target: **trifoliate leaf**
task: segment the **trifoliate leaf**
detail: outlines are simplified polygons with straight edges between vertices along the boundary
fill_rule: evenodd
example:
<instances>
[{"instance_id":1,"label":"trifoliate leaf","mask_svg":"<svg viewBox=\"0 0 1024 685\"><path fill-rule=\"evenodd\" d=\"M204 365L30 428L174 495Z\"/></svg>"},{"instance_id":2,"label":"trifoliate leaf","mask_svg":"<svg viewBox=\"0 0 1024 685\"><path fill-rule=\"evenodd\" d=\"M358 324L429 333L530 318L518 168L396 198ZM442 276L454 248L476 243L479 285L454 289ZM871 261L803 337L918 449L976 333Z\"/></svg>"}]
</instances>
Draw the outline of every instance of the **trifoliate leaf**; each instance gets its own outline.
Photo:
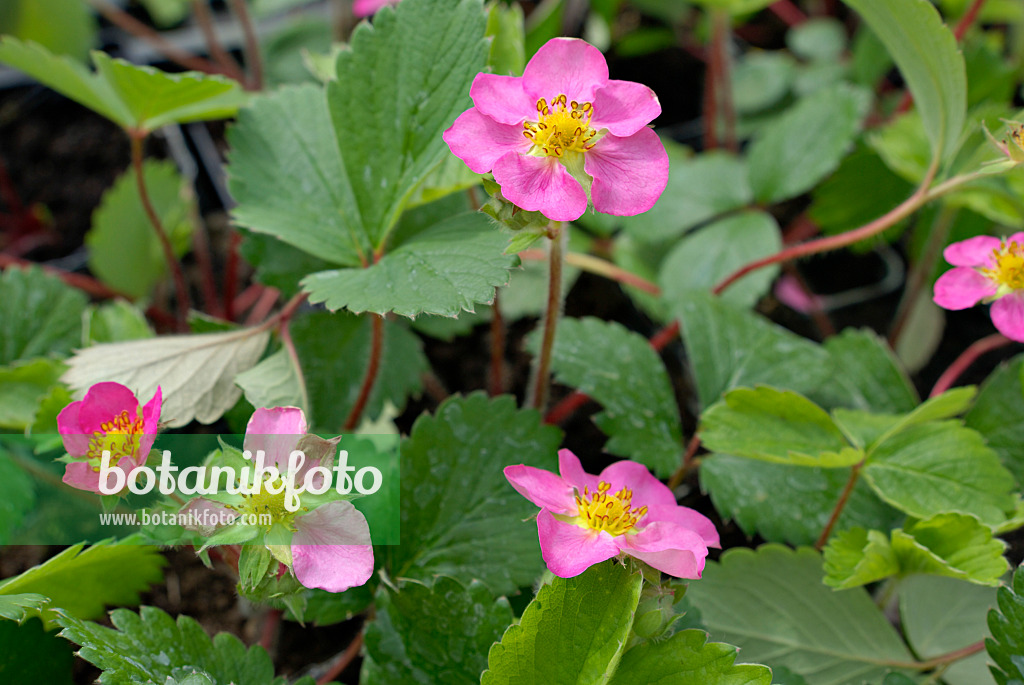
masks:
<instances>
[{"instance_id":1,"label":"trifoliate leaf","mask_svg":"<svg viewBox=\"0 0 1024 685\"><path fill-rule=\"evenodd\" d=\"M17 360L35 357L64 357L80 342L81 320L88 300L84 294L66 285L57 278L34 267L28 269L8 268L0 275L0 363L5 365Z\"/></svg>"},{"instance_id":2,"label":"trifoliate leaf","mask_svg":"<svg viewBox=\"0 0 1024 685\"><path fill-rule=\"evenodd\" d=\"M569 579L554 578L550 584L542 587L524 612L520 621L505 632L500 643L491 647L488 657L488 670L482 674L481 685L547 685L553 683L596 683L605 681L623 654L640 597L642 576L613 561L606 561L591 567L581 575Z\"/></svg>"},{"instance_id":3,"label":"trifoliate leaf","mask_svg":"<svg viewBox=\"0 0 1024 685\"><path fill-rule=\"evenodd\" d=\"M708 641L708 634L701 630L685 630L674 635L665 641L645 643L630 649L624 655L609 685L631 685L635 683L658 683L662 685L769 685L773 682L771 670L765 666L752 664L735 664L737 649L730 645Z\"/></svg>"}]
</instances>

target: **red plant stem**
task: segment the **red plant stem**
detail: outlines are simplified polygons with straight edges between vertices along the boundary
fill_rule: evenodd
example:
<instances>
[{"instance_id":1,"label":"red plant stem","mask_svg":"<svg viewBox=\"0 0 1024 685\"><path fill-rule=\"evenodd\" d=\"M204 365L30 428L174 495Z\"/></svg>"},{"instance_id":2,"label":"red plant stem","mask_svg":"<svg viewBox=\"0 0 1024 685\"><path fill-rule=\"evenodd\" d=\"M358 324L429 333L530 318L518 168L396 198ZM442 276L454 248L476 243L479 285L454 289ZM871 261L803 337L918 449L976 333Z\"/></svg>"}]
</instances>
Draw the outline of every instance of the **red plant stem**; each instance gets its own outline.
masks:
<instances>
[{"instance_id":1,"label":"red plant stem","mask_svg":"<svg viewBox=\"0 0 1024 685\"><path fill-rule=\"evenodd\" d=\"M960 376L976 361L984 354L1007 345L1014 341L998 333L986 337L974 342L965 350L954 361L942 374L929 393L929 397L934 397L947 391Z\"/></svg>"},{"instance_id":2,"label":"red plant stem","mask_svg":"<svg viewBox=\"0 0 1024 685\"><path fill-rule=\"evenodd\" d=\"M244 76L240 66L234 58L223 48L216 35L211 14L206 0L192 0L193 11L207 46L210 55L213 59L226 73L230 73L235 80L242 81Z\"/></svg>"},{"instance_id":3,"label":"red plant stem","mask_svg":"<svg viewBox=\"0 0 1024 685\"><path fill-rule=\"evenodd\" d=\"M985 640L980 641L959 649L934 657L918 663L915 667L921 670L931 670L940 666L957 661L981 652L985 650Z\"/></svg>"},{"instance_id":4,"label":"red plant stem","mask_svg":"<svg viewBox=\"0 0 1024 685\"><path fill-rule=\"evenodd\" d=\"M496 287L492 308L492 313L490 325L490 354L489 393L492 397L502 394L504 390L504 356L506 344L506 331L500 308L499 295L499 289Z\"/></svg>"},{"instance_id":5,"label":"red plant stem","mask_svg":"<svg viewBox=\"0 0 1024 685\"><path fill-rule=\"evenodd\" d=\"M555 222L549 232L549 271L548 292L544 320L541 346L537 357L527 395L529 399L529 406L543 412L547 403L550 381L550 366L558 320L561 316L562 298L562 289L563 253L567 229Z\"/></svg>"},{"instance_id":6,"label":"red plant stem","mask_svg":"<svg viewBox=\"0 0 1024 685\"><path fill-rule=\"evenodd\" d=\"M181 332L187 332L190 303L188 291L181 265L176 257L166 232L154 208L145 184L143 168L143 145L145 138L145 133L137 131L129 131L131 142L131 150L132 164L136 180L137 187L144 210L157 235L175 285L177 305L177 329Z\"/></svg>"},{"instance_id":7,"label":"red plant stem","mask_svg":"<svg viewBox=\"0 0 1024 685\"><path fill-rule=\"evenodd\" d=\"M275 288L265 287L262 293L250 312L245 321L245 325L250 325L263 321L273 308L280 296L280 292Z\"/></svg>"},{"instance_id":8,"label":"red plant stem","mask_svg":"<svg viewBox=\"0 0 1024 685\"><path fill-rule=\"evenodd\" d=\"M193 249L200 272L204 307L205 311L213 316L224 317L224 311L217 293L216 280L213 270L212 259L206 224L197 211L195 215L195 229L193 235Z\"/></svg>"},{"instance_id":9,"label":"red plant stem","mask_svg":"<svg viewBox=\"0 0 1024 685\"><path fill-rule=\"evenodd\" d=\"M712 32L712 43L706 51L706 64L702 106L703 132L703 147L705 151L718 148L717 120L718 116L716 88L718 84L717 73L719 69L718 61L720 54L713 44L714 38L714 32Z\"/></svg>"},{"instance_id":10,"label":"red plant stem","mask_svg":"<svg viewBox=\"0 0 1024 685\"><path fill-rule=\"evenodd\" d=\"M671 476L668 482L668 487L673 490L681 484L692 466L693 460L700 445L700 440L699 435L695 432L688 443L685 451L680 468Z\"/></svg>"},{"instance_id":11,"label":"red plant stem","mask_svg":"<svg viewBox=\"0 0 1024 685\"><path fill-rule=\"evenodd\" d=\"M736 133L736 114L733 102L730 69L729 43L731 30L731 16L724 10L713 10L711 14L712 28L712 51L717 53L717 68L715 74L716 79L714 88L718 98L718 103L722 114L724 129L723 139L725 148L733 153L738 152L738 143Z\"/></svg>"},{"instance_id":12,"label":"red plant stem","mask_svg":"<svg viewBox=\"0 0 1024 685\"><path fill-rule=\"evenodd\" d=\"M551 425L559 425L592 399L586 393L577 390L561 400L545 415L544 422Z\"/></svg>"},{"instance_id":13,"label":"red plant stem","mask_svg":"<svg viewBox=\"0 0 1024 685\"><path fill-rule=\"evenodd\" d=\"M852 467L849 479L845 485L825 527L815 544L815 549L822 550L826 544L830 535L851 495L858 479L860 470L863 465L863 461Z\"/></svg>"},{"instance_id":14,"label":"red plant stem","mask_svg":"<svg viewBox=\"0 0 1024 685\"><path fill-rule=\"evenodd\" d=\"M167 59L187 69L210 74L233 75L209 60L186 53L162 37L159 33L122 10L101 0L87 0L92 7L110 22L125 31L146 41Z\"/></svg>"},{"instance_id":15,"label":"red plant stem","mask_svg":"<svg viewBox=\"0 0 1024 685\"><path fill-rule=\"evenodd\" d=\"M366 374L362 383L357 399L343 425L342 431L351 431L357 427L361 418L377 377L383 348L383 316L376 314L371 314L372 332L370 356Z\"/></svg>"},{"instance_id":16,"label":"red plant stem","mask_svg":"<svg viewBox=\"0 0 1024 685\"><path fill-rule=\"evenodd\" d=\"M263 624L260 638L258 644L262 647L269 653L277 639L281 622L283 612L281 609L271 608L266 613Z\"/></svg>"},{"instance_id":17,"label":"red plant stem","mask_svg":"<svg viewBox=\"0 0 1024 685\"><path fill-rule=\"evenodd\" d=\"M662 329L650 339L650 344L656 351L660 352L679 335L680 329L680 325L678 321L674 321Z\"/></svg>"},{"instance_id":18,"label":"red plant stem","mask_svg":"<svg viewBox=\"0 0 1024 685\"><path fill-rule=\"evenodd\" d=\"M808 17L790 0L778 0L767 7L775 15L790 27L797 26L808 20Z\"/></svg>"},{"instance_id":19,"label":"red plant stem","mask_svg":"<svg viewBox=\"0 0 1024 685\"><path fill-rule=\"evenodd\" d=\"M82 274L73 273L47 265L40 265L31 261L0 253L0 270L14 266L28 268L33 266L40 267L43 271L59 278L68 285L78 289L95 298L104 299L122 298L131 302L132 297L113 289L92 277Z\"/></svg>"},{"instance_id":20,"label":"red plant stem","mask_svg":"<svg viewBox=\"0 0 1024 685\"><path fill-rule=\"evenodd\" d=\"M243 47L245 61L249 76L247 83L247 89L257 91L263 88L263 75L262 60L259 42L251 16L246 5L246 0L230 0L230 7L241 25L245 39Z\"/></svg>"},{"instance_id":21,"label":"red plant stem","mask_svg":"<svg viewBox=\"0 0 1024 685\"><path fill-rule=\"evenodd\" d=\"M239 264L240 258L239 251L242 238L240 233L236 230L232 230L229 239L229 245L222 290L224 314L226 320L233 321L235 313L235 295L237 288ZM239 309L244 311L244 306Z\"/></svg>"},{"instance_id":22,"label":"red plant stem","mask_svg":"<svg viewBox=\"0 0 1024 685\"><path fill-rule=\"evenodd\" d=\"M361 630L349 645L338 658L328 671L317 680L317 685L325 685L331 682L345 670L352 662L358 654L363 644L363 634Z\"/></svg>"}]
</instances>

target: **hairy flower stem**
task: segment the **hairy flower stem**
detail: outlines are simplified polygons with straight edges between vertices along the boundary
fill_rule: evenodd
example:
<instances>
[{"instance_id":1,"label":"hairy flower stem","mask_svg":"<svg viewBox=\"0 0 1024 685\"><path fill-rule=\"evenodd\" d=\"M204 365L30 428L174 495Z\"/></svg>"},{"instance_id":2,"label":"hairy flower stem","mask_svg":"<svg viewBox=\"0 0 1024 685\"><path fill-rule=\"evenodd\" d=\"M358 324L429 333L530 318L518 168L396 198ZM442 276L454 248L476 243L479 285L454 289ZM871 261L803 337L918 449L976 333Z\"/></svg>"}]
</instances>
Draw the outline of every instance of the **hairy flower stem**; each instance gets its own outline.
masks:
<instances>
[{"instance_id":1,"label":"hairy flower stem","mask_svg":"<svg viewBox=\"0 0 1024 685\"><path fill-rule=\"evenodd\" d=\"M846 505L859 477L860 470L863 466L863 460L852 467L849 478L834 508L826 525L814 546L819 552L823 549L827 542L842 512Z\"/></svg>"},{"instance_id":2,"label":"hairy flower stem","mask_svg":"<svg viewBox=\"0 0 1024 685\"><path fill-rule=\"evenodd\" d=\"M814 240L787 248L767 257L748 263L728 276L714 287L712 294L719 295L734 283L750 273L770 265L838 249L875 236L916 211L931 201L956 190L962 186L984 176L981 172L956 176L929 189L938 166L935 159L920 186L908 199L884 215L858 228L836 235Z\"/></svg>"},{"instance_id":3,"label":"hairy flower stem","mask_svg":"<svg viewBox=\"0 0 1024 685\"><path fill-rule=\"evenodd\" d=\"M370 356L366 374L362 383L357 399L343 425L342 431L352 431L358 426L361 419L378 374L382 354L383 340L383 316L376 314L371 314L372 332Z\"/></svg>"},{"instance_id":4,"label":"hairy flower stem","mask_svg":"<svg viewBox=\"0 0 1024 685\"><path fill-rule=\"evenodd\" d=\"M928 397L934 397L943 393L950 388L957 379L982 355L1011 343L1012 341L1001 334L997 333L978 340L968 347L942 374L930 392Z\"/></svg>"},{"instance_id":5,"label":"hairy flower stem","mask_svg":"<svg viewBox=\"0 0 1024 685\"><path fill-rule=\"evenodd\" d=\"M562 309L562 276L565 248L568 230L559 222L552 222L549 228L549 286L543 328L543 334L540 351L535 363L527 394L529 407L543 411L547 403L550 383L550 366L557 325Z\"/></svg>"},{"instance_id":6,"label":"hairy flower stem","mask_svg":"<svg viewBox=\"0 0 1024 685\"><path fill-rule=\"evenodd\" d=\"M143 165L143 146L146 134L136 131L130 131L132 165L136 179L137 188L145 212L157 235L170 271L174 280L177 304L177 313L176 324L179 332L186 332L188 327L188 314L190 306L188 291L181 266L175 255L167 234L156 212L145 184Z\"/></svg>"}]
</instances>

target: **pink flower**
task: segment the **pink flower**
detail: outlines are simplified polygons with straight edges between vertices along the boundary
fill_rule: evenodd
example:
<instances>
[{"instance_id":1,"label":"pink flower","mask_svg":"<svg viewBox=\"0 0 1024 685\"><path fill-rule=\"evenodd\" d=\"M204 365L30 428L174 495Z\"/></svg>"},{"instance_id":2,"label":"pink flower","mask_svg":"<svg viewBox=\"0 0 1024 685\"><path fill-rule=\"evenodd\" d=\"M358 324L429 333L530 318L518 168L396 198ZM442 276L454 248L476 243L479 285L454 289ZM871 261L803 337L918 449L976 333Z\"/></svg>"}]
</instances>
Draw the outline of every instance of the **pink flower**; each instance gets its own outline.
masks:
<instances>
[{"instance_id":1,"label":"pink flower","mask_svg":"<svg viewBox=\"0 0 1024 685\"><path fill-rule=\"evenodd\" d=\"M596 211L616 215L636 215L653 207L667 184L669 165L667 154L658 136L646 125L662 112L655 93L640 83L608 79L608 67L601 52L581 39L555 38L543 45L528 63L522 77L478 73L469 92L475 105L461 115L443 136L453 152L476 173L492 173L506 199L525 210L541 212L553 221L575 220L586 211L589 196Z\"/></svg>"},{"instance_id":2,"label":"pink flower","mask_svg":"<svg viewBox=\"0 0 1024 685\"><path fill-rule=\"evenodd\" d=\"M226 505L201 498L192 499L181 511L196 520L234 521L239 515L271 515L271 527L279 525L292 532L288 555L296 579L305 587L340 592L365 583L372 576L374 562L369 528L365 517L348 501L330 501L313 509L303 508L291 513L285 506L285 491L275 494L262 487L256 494L239 496L236 503ZM302 410L294 407L258 408L248 423L243 448L255 456L258 449L265 452L264 465L286 473L289 467L289 455L300 448L307 457L293 478L300 484L314 466L322 466L330 470L337 441L325 441L307 434L307 424ZM219 526L196 527L204 535L211 535ZM321 477L312 481L317 486L323 482Z\"/></svg>"},{"instance_id":3,"label":"pink flower","mask_svg":"<svg viewBox=\"0 0 1024 685\"><path fill-rule=\"evenodd\" d=\"M120 467L126 477L145 463L156 437L162 401L161 389L158 387L152 399L143 407L139 407L139 401L130 389L116 382L102 382L92 386L82 400L73 402L66 406L56 418L65 449L74 460L66 465L63 482L75 488L100 494L99 475L103 452L110 451L109 467Z\"/></svg>"},{"instance_id":4,"label":"pink flower","mask_svg":"<svg viewBox=\"0 0 1024 685\"><path fill-rule=\"evenodd\" d=\"M400 0L356 0L353 4L353 14L358 17L364 17L372 15L382 8L390 4L397 4Z\"/></svg>"},{"instance_id":5,"label":"pink flower","mask_svg":"<svg viewBox=\"0 0 1024 685\"><path fill-rule=\"evenodd\" d=\"M709 547L720 547L718 534L710 520L694 510L678 505L669 488L650 474L646 467L633 461L618 461L595 476L583 472L579 459L570 451L563 448L559 453L560 476L522 464L504 468L505 476L518 492L541 508L537 521L542 556L551 572L562 578L575 577L592 565L621 554L632 556L667 574L682 578L700 578Z\"/></svg>"},{"instance_id":6,"label":"pink flower","mask_svg":"<svg viewBox=\"0 0 1024 685\"><path fill-rule=\"evenodd\" d=\"M992 236L978 236L948 246L944 252L945 260L956 267L945 273L936 282L934 288L934 301L941 307L951 310L967 309L982 301L993 302L990 313L993 323L1000 333L1015 341L1024 342L1024 232L1018 232L1003 240Z\"/></svg>"}]
</instances>

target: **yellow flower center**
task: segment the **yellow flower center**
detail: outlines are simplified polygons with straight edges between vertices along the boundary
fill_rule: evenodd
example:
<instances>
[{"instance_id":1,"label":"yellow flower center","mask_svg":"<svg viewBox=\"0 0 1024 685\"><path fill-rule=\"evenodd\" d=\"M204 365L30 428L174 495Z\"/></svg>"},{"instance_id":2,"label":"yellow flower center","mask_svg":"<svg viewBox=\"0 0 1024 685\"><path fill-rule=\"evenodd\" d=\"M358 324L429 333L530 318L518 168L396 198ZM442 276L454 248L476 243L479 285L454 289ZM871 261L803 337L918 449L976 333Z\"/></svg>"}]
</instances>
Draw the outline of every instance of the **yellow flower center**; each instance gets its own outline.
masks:
<instances>
[{"instance_id":1,"label":"yellow flower center","mask_svg":"<svg viewBox=\"0 0 1024 685\"><path fill-rule=\"evenodd\" d=\"M567 152L585 152L593 147L598 132L589 125L593 112L593 105L589 102L568 101L564 94L560 94L549 105L546 99L542 98L537 101L538 120L524 122L524 136L533 143L530 155L561 157Z\"/></svg>"},{"instance_id":2,"label":"yellow flower center","mask_svg":"<svg viewBox=\"0 0 1024 685\"><path fill-rule=\"evenodd\" d=\"M293 521L302 510L294 512L288 511L285 504L286 494L283 485L283 480L279 477L274 481L266 480L260 484L260 488L256 493L249 495L243 495L244 499L243 503L233 507L238 513L253 515L257 517L254 521L259 522L259 516L270 515L270 525L280 523L294 530ZM272 483L275 490L281 488L277 495L269 491L267 486Z\"/></svg>"},{"instance_id":3,"label":"yellow flower center","mask_svg":"<svg viewBox=\"0 0 1024 685\"><path fill-rule=\"evenodd\" d=\"M1009 289L1024 289L1024 247L1015 242L1008 243L1004 242L999 249L993 251L994 267L980 269L984 274L999 284Z\"/></svg>"},{"instance_id":4,"label":"yellow flower center","mask_svg":"<svg viewBox=\"0 0 1024 685\"><path fill-rule=\"evenodd\" d=\"M131 418L128 412L125 410L108 421L101 424L101 430L94 433L89 442L87 457L93 470L99 473L104 450L110 452L109 466L116 466L123 457L136 457L139 450L141 437L143 433L143 420L139 417Z\"/></svg>"},{"instance_id":5,"label":"yellow flower center","mask_svg":"<svg viewBox=\"0 0 1024 685\"><path fill-rule=\"evenodd\" d=\"M609 493L611 486L608 482L600 481L597 492L591 493L586 486L582 495L577 494L575 498L578 509L577 525L599 531L605 531L614 536L622 535L632 530L645 515L649 509L645 506L636 509L632 507L632 491L624 487L614 494Z\"/></svg>"}]
</instances>

